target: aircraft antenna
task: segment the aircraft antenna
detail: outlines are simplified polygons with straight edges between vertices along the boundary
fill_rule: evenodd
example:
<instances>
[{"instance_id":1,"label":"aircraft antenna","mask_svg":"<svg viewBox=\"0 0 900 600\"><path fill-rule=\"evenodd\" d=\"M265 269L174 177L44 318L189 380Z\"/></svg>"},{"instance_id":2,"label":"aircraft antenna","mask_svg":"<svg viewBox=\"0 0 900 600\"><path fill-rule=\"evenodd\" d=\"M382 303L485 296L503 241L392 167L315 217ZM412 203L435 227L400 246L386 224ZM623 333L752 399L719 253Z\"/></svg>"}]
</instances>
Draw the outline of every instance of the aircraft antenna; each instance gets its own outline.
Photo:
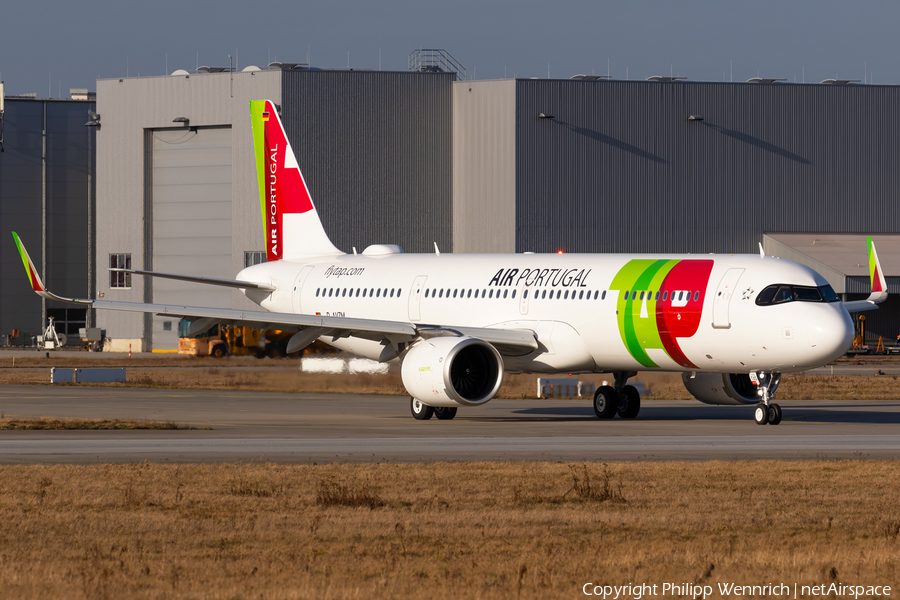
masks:
<instances>
[{"instance_id":1,"label":"aircraft antenna","mask_svg":"<svg viewBox=\"0 0 900 600\"><path fill-rule=\"evenodd\" d=\"M434 244L435 254L438 256L440 256L440 251L436 242L435 240Z\"/></svg>"},{"instance_id":2,"label":"aircraft antenna","mask_svg":"<svg viewBox=\"0 0 900 600\"><path fill-rule=\"evenodd\" d=\"M766 256L764 251L763 246L761 242L759 242L760 257L763 258Z\"/></svg>"}]
</instances>

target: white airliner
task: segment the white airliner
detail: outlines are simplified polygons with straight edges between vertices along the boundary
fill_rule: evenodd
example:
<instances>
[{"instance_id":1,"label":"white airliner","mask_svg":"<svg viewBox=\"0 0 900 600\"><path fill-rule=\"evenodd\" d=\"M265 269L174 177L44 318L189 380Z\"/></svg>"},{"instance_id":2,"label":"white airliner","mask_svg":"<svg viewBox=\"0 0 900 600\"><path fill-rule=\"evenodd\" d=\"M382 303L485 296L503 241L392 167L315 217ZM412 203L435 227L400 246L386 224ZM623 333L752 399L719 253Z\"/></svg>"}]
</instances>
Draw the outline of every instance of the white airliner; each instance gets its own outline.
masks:
<instances>
[{"instance_id":1,"label":"white airliner","mask_svg":"<svg viewBox=\"0 0 900 600\"><path fill-rule=\"evenodd\" d=\"M324 231L275 107L271 101L251 101L251 114L268 262L243 269L233 281L132 270L127 272L239 288L264 310L256 311L62 298L46 290L16 233L16 240L34 290L45 298L103 309L147 312L193 319L189 336L220 322L295 331L287 352L298 351L317 339L344 350L376 360L400 361L403 384L411 396L411 412L416 419L453 419L458 408L484 405L498 393L504 373L612 373L615 385L599 387L593 402L597 418L635 418L640 410L640 395L626 381L640 371L681 371L686 388L700 401L712 404L756 404L755 421L761 424L781 422L781 408L771 400L784 372L807 370L834 361L849 348L855 331L848 311L869 310L887 298L887 286L870 237L869 251L872 292L866 301L842 303L822 275L798 263L763 255L691 255L503 254L481 255L408 254L395 245L375 245L349 255L335 248Z\"/></svg>"}]
</instances>

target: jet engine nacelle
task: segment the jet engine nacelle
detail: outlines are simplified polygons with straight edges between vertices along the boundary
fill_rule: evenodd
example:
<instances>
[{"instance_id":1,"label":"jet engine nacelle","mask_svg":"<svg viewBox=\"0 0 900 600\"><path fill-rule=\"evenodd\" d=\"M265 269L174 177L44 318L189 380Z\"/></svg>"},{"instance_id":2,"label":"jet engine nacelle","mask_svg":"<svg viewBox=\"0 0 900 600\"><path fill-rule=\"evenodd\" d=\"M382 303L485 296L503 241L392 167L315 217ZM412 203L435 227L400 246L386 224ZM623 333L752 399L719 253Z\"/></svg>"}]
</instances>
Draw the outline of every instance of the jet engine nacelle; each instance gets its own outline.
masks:
<instances>
[{"instance_id":1,"label":"jet engine nacelle","mask_svg":"<svg viewBox=\"0 0 900 600\"><path fill-rule=\"evenodd\" d=\"M474 406L486 403L493 398L502 384L503 372L503 361L497 350L490 343L471 337L438 337L419 341L410 348L403 359L401 370L403 384L411 396L430 406L447 407Z\"/></svg>"},{"instance_id":2,"label":"jet engine nacelle","mask_svg":"<svg viewBox=\"0 0 900 600\"><path fill-rule=\"evenodd\" d=\"M756 404L760 402L759 387L753 384L748 374L697 373L692 379L690 373L682 373L683 382L687 390L698 400L707 404L726 405L737 405ZM781 373L766 374L766 376L773 378L768 391L773 394L781 379Z\"/></svg>"}]
</instances>

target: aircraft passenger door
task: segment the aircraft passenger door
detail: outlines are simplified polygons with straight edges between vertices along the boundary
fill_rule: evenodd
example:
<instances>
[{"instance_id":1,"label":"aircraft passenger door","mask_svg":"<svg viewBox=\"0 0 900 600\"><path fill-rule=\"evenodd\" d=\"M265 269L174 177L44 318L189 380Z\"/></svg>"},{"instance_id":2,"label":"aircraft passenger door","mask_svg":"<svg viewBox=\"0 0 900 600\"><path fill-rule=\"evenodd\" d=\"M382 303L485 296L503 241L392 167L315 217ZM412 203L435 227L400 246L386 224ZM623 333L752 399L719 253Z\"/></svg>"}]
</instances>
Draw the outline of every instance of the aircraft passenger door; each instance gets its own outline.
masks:
<instances>
[{"instance_id":1,"label":"aircraft passenger door","mask_svg":"<svg viewBox=\"0 0 900 600\"><path fill-rule=\"evenodd\" d=\"M723 329L727 329L731 327L729 313L729 307L731 299L737 287L738 281L745 269L741 268L732 268L727 270L719 284L713 302L713 328Z\"/></svg>"},{"instance_id":2,"label":"aircraft passenger door","mask_svg":"<svg viewBox=\"0 0 900 600\"><path fill-rule=\"evenodd\" d=\"M424 288L427 277L423 275L421 276L417 276L413 283L409 297L409 319L415 322L421 319L420 307L422 295L424 292Z\"/></svg>"},{"instance_id":3,"label":"aircraft passenger door","mask_svg":"<svg viewBox=\"0 0 900 600\"><path fill-rule=\"evenodd\" d=\"M519 299L518 302L519 310L520 314L524 315L528 315L529 303L529 296L534 292L529 287L523 284L518 289L518 295Z\"/></svg>"},{"instance_id":4,"label":"aircraft passenger door","mask_svg":"<svg viewBox=\"0 0 900 600\"><path fill-rule=\"evenodd\" d=\"M292 301L293 311L296 313L302 313L301 306L301 293L304 285L314 267L310 265L303 268L298 275L294 283L292 293Z\"/></svg>"}]
</instances>

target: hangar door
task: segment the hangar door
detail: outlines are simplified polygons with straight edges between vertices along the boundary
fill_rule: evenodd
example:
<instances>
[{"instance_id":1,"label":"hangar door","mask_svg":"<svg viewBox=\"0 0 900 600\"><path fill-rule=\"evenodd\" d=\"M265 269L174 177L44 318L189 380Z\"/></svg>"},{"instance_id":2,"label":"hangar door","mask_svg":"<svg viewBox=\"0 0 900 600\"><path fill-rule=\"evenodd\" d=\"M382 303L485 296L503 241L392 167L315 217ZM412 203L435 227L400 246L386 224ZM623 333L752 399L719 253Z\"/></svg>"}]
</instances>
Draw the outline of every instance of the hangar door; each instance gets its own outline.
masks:
<instances>
[{"instance_id":1,"label":"hangar door","mask_svg":"<svg viewBox=\"0 0 900 600\"><path fill-rule=\"evenodd\" d=\"M152 269L158 272L177 273L227 279L234 279L232 260L232 147L231 128L200 128L193 132L185 130L155 130L152 136L152 195L150 200L152 211ZM156 303L229 308L232 304L232 290L211 286L153 277L152 284L152 301ZM153 316L152 321L152 350L178 350L178 318Z\"/></svg>"}]
</instances>

